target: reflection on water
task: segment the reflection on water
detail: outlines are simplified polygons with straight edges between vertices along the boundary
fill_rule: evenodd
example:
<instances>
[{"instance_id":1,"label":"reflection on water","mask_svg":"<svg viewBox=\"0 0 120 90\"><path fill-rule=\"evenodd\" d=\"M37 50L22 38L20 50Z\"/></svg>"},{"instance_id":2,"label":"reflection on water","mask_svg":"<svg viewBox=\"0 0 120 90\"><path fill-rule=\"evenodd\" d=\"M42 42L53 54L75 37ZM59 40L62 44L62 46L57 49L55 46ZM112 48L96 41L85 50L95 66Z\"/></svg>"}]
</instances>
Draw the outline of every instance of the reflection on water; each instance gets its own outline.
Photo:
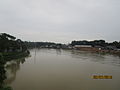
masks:
<instances>
[{"instance_id":1,"label":"reflection on water","mask_svg":"<svg viewBox=\"0 0 120 90\"><path fill-rule=\"evenodd\" d=\"M56 49L56 53L57 55L61 55L61 49Z\"/></svg>"},{"instance_id":2,"label":"reflection on water","mask_svg":"<svg viewBox=\"0 0 120 90\"><path fill-rule=\"evenodd\" d=\"M20 68L20 64L23 64L25 62L25 58L20 58L22 59L15 60L8 62L7 62L5 66L7 79L5 81L6 84L11 84L16 78L16 74L17 72Z\"/></svg>"},{"instance_id":3,"label":"reflection on water","mask_svg":"<svg viewBox=\"0 0 120 90\"><path fill-rule=\"evenodd\" d=\"M71 50L51 49L36 49L31 50L31 57L25 59L25 58L14 61L11 62L6 65L7 74L7 78L5 82L9 85L13 87L14 90L120 90L120 85L119 87L120 80L119 75L120 77L120 57L119 57L112 55L107 54L103 55L103 54L87 52L83 51ZM95 80L91 78L91 76L96 74L105 75L110 75L114 78L110 80Z\"/></svg>"},{"instance_id":4,"label":"reflection on water","mask_svg":"<svg viewBox=\"0 0 120 90\"><path fill-rule=\"evenodd\" d=\"M108 54L94 53L95 52L91 53L93 52L88 52L82 51L72 50L71 52L71 56L74 58L78 58L83 60L87 60L95 62L98 62L104 64L109 64L117 66L120 66L120 57L118 56Z\"/></svg>"}]
</instances>

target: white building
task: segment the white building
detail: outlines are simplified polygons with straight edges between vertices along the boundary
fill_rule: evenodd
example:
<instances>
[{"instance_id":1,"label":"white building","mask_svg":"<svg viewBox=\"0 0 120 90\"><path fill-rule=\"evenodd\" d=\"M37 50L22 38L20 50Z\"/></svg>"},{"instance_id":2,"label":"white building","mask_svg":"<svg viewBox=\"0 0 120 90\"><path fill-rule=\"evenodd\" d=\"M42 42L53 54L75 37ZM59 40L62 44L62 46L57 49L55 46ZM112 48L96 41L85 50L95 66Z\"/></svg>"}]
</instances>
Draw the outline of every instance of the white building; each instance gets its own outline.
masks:
<instances>
[{"instance_id":1,"label":"white building","mask_svg":"<svg viewBox=\"0 0 120 90\"><path fill-rule=\"evenodd\" d=\"M90 45L75 45L74 48L85 47L93 47Z\"/></svg>"}]
</instances>

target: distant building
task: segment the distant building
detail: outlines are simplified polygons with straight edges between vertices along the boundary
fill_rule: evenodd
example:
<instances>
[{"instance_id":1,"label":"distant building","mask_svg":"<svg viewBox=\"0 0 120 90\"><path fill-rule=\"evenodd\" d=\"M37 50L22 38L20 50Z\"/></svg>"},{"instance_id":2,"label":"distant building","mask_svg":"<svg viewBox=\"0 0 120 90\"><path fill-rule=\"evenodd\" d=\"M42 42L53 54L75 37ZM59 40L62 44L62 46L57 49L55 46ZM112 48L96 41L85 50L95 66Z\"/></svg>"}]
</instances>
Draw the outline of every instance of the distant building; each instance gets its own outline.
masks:
<instances>
[{"instance_id":1,"label":"distant building","mask_svg":"<svg viewBox=\"0 0 120 90\"><path fill-rule=\"evenodd\" d=\"M93 47L90 45L75 45L74 47L76 48L83 47Z\"/></svg>"},{"instance_id":2,"label":"distant building","mask_svg":"<svg viewBox=\"0 0 120 90\"><path fill-rule=\"evenodd\" d=\"M101 49L94 47L91 46L93 45L77 45L73 46L74 49L86 51L97 51Z\"/></svg>"}]
</instances>

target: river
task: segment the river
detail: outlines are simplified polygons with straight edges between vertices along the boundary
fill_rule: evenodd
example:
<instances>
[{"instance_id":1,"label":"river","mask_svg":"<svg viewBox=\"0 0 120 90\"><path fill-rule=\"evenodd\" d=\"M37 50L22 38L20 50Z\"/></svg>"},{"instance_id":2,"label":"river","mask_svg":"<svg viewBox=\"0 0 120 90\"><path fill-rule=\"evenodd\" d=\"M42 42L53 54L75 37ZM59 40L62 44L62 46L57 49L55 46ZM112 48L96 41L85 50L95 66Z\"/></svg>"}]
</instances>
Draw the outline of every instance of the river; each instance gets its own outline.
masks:
<instances>
[{"instance_id":1,"label":"river","mask_svg":"<svg viewBox=\"0 0 120 90\"><path fill-rule=\"evenodd\" d=\"M7 79L5 82L13 88L13 90L120 90L120 57L118 56L117 56L106 54L93 53L84 51L70 50L50 49L32 49L31 51L30 49L31 56L26 58L20 59L22 60L13 61L6 67L7 75ZM94 74L95 75L107 75L112 76L112 79L93 79Z\"/></svg>"}]
</instances>

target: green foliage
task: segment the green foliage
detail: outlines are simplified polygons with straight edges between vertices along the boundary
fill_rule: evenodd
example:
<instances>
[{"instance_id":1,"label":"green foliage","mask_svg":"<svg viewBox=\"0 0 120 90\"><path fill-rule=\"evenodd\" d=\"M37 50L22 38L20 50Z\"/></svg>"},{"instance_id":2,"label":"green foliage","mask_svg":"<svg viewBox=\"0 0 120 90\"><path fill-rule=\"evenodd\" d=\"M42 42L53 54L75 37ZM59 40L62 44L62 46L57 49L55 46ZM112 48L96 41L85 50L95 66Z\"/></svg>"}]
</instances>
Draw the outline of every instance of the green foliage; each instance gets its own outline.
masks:
<instances>
[{"instance_id":1,"label":"green foliage","mask_svg":"<svg viewBox=\"0 0 120 90\"><path fill-rule=\"evenodd\" d=\"M84 40L82 41L72 41L71 44L72 46L77 45L94 45L92 46L98 45L102 46L105 45L105 40L100 40L88 41Z\"/></svg>"},{"instance_id":2,"label":"green foliage","mask_svg":"<svg viewBox=\"0 0 120 90\"><path fill-rule=\"evenodd\" d=\"M6 78L5 73L4 64L2 59L0 59L0 88L2 88L4 81Z\"/></svg>"},{"instance_id":3,"label":"green foliage","mask_svg":"<svg viewBox=\"0 0 120 90\"><path fill-rule=\"evenodd\" d=\"M0 90L12 90L12 88L4 85L4 81L6 78L5 72L6 74L6 72L4 68L4 64L9 60L16 59L21 57L25 57L25 56L29 55L29 51L28 51L26 46L22 40L18 39L16 41L16 37L13 36L5 33L1 33L0 36Z\"/></svg>"},{"instance_id":4,"label":"green foliage","mask_svg":"<svg viewBox=\"0 0 120 90\"><path fill-rule=\"evenodd\" d=\"M0 90L13 90L11 87L7 86L5 87L0 88Z\"/></svg>"},{"instance_id":5,"label":"green foliage","mask_svg":"<svg viewBox=\"0 0 120 90\"><path fill-rule=\"evenodd\" d=\"M120 49L120 42L115 41L111 43L105 42L105 40L100 40L88 41L84 40L82 41L72 41L71 44L72 46L77 45L92 45L93 47L96 46L103 46L101 47L113 46Z\"/></svg>"},{"instance_id":6,"label":"green foliage","mask_svg":"<svg viewBox=\"0 0 120 90\"><path fill-rule=\"evenodd\" d=\"M16 37L13 36L5 33L1 33L0 36L0 52L3 52L1 53L6 52L23 52L27 50L27 48L23 41L19 39L16 40Z\"/></svg>"},{"instance_id":7,"label":"green foliage","mask_svg":"<svg viewBox=\"0 0 120 90\"><path fill-rule=\"evenodd\" d=\"M50 42L25 42L26 46L29 48L36 48L34 47L38 48L43 47L43 48L48 47L48 49L51 45L53 49L54 48L60 47L61 48L63 44Z\"/></svg>"}]
</instances>

